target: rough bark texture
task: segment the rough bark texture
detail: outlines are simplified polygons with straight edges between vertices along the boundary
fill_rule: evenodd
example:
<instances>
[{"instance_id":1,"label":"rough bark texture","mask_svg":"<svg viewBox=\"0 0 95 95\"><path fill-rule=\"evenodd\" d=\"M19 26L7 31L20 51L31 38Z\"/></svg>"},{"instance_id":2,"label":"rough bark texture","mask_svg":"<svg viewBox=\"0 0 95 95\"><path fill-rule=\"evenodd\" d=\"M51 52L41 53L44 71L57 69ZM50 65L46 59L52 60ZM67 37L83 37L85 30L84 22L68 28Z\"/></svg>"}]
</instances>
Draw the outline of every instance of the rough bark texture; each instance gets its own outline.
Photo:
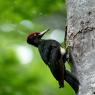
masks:
<instances>
[{"instance_id":1,"label":"rough bark texture","mask_svg":"<svg viewBox=\"0 0 95 95\"><path fill-rule=\"evenodd\" d=\"M75 73L78 78L80 82L79 92L78 95L95 95L95 0L67 0L67 31L67 40L69 44L71 47L72 53L74 60L76 68L76 69Z\"/></svg>"}]
</instances>

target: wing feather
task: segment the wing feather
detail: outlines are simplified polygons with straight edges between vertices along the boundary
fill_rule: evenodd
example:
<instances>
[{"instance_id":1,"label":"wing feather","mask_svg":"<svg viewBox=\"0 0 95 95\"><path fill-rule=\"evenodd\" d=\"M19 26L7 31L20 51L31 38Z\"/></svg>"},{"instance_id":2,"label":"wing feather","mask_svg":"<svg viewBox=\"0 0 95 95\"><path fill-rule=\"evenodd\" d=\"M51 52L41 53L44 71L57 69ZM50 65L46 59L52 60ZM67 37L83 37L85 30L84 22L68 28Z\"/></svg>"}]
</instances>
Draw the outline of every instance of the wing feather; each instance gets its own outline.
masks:
<instances>
[{"instance_id":1,"label":"wing feather","mask_svg":"<svg viewBox=\"0 0 95 95\"><path fill-rule=\"evenodd\" d=\"M47 42L40 44L39 48L38 46L40 54L42 58L46 65L47 64L49 66L50 70L55 78L59 83L60 87L63 87L64 85L64 66L62 58L61 50L60 45L57 41L57 44L55 41L55 43L51 41L52 42L48 41L50 42Z\"/></svg>"}]
</instances>

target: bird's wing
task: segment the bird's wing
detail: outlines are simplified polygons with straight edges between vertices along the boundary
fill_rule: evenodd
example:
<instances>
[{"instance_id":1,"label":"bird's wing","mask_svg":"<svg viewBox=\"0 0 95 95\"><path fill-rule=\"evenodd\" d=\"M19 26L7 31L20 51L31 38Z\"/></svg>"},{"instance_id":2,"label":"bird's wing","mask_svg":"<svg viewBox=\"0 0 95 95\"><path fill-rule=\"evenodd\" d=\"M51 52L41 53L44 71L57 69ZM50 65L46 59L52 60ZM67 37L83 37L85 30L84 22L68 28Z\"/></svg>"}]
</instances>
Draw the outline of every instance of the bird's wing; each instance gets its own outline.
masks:
<instances>
[{"instance_id":1,"label":"bird's wing","mask_svg":"<svg viewBox=\"0 0 95 95\"><path fill-rule=\"evenodd\" d=\"M49 62L50 64L53 59L53 63L54 62L58 61L60 59L61 55L60 50L60 45L52 43L46 42L48 43L44 42L46 43L41 43L38 48L41 56L44 62L48 65L49 65ZM58 59L58 60L57 60L57 59Z\"/></svg>"},{"instance_id":2,"label":"bird's wing","mask_svg":"<svg viewBox=\"0 0 95 95\"><path fill-rule=\"evenodd\" d=\"M40 54L44 62L49 66L50 70L55 78L59 83L60 87L63 87L64 85L64 65L62 59L60 48L60 45L50 44L48 44L48 47L46 43L45 45L44 43L43 48L39 47Z\"/></svg>"},{"instance_id":3,"label":"bird's wing","mask_svg":"<svg viewBox=\"0 0 95 95\"><path fill-rule=\"evenodd\" d=\"M57 48L53 47L53 50L52 48L49 62L49 66L52 73L56 79L57 81L58 79L60 87L63 86L64 86L64 65L61 54L60 49L60 47L55 47Z\"/></svg>"}]
</instances>

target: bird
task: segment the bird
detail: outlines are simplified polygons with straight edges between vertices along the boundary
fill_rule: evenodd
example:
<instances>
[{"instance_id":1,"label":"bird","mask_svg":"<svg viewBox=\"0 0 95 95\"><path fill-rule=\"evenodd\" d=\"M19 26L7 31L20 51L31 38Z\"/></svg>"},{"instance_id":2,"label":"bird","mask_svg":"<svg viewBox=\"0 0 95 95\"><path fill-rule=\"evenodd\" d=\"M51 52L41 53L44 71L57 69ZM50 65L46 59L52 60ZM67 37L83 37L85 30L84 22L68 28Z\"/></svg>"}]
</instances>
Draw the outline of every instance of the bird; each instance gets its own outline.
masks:
<instances>
[{"instance_id":1,"label":"bird","mask_svg":"<svg viewBox=\"0 0 95 95\"><path fill-rule=\"evenodd\" d=\"M45 64L49 67L50 70L55 79L57 80L59 84L59 88L63 88L64 86L64 80L68 82L73 89L74 89L75 93L78 93L79 86L79 82L77 78L72 74L71 73L70 71L66 70L65 64L67 60L67 50L61 46L59 42L55 40L51 39L42 39L42 37L51 29L47 29L41 32L32 32L32 33L28 35L27 39L27 43L34 46L34 47L38 48L40 55Z\"/></svg>"}]
</instances>

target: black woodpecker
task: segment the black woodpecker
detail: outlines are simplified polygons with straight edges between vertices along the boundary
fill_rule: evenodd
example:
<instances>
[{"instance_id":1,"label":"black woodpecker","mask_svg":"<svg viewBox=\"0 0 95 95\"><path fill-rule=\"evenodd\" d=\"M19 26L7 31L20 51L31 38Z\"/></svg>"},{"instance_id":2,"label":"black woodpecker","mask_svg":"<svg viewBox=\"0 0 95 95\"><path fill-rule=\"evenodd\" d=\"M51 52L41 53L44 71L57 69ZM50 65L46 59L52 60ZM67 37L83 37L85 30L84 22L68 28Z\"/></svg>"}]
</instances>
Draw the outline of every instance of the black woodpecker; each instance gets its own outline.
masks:
<instances>
[{"instance_id":1,"label":"black woodpecker","mask_svg":"<svg viewBox=\"0 0 95 95\"><path fill-rule=\"evenodd\" d=\"M48 65L48 68L49 66L51 72L57 81L58 81L59 85L60 88L64 87L64 80L68 82L73 89L74 89L75 93L77 93L79 88L79 82L73 74L70 73L72 72L67 71L65 67L65 63L67 60L66 55L67 53L65 49L61 47L60 43L55 40L48 39L48 40L41 39L45 33L49 31L49 29L45 30L43 32L39 32L31 33L27 38L27 43L32 45L38 48L38 49L40 53L41 57L46 65Z\"/></svg>"}]
</instances>

